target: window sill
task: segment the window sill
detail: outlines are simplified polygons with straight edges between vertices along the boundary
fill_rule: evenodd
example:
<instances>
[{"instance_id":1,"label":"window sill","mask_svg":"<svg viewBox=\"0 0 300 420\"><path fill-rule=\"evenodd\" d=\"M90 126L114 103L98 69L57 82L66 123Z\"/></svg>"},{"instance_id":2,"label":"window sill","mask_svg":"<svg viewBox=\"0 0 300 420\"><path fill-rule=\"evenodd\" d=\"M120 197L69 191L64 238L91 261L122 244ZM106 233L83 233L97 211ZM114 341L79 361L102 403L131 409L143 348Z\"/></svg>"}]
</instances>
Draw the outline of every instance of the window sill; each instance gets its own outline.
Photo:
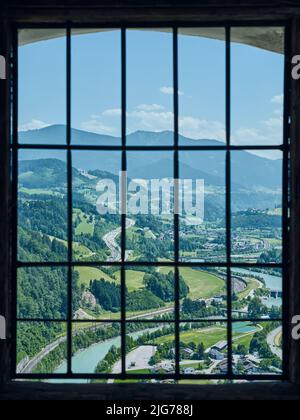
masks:
<instances>
[{"instance_id":1,"label":"window sill","mask_svg":"<svg viewBox=\"0 0 300 420\"><path fill-rule=\"evenodd\" d=\"M0 400L93 400L111 401L118 400L171 400L191 401L212 400L300 400L300 385L294 385L288 382L249 383L239 384L213 385L176 385L154 384L114 384L110 385L106 384L55 384L24 382L15 383L15 382L0 387Z\"/></svg>"}]
</instances>

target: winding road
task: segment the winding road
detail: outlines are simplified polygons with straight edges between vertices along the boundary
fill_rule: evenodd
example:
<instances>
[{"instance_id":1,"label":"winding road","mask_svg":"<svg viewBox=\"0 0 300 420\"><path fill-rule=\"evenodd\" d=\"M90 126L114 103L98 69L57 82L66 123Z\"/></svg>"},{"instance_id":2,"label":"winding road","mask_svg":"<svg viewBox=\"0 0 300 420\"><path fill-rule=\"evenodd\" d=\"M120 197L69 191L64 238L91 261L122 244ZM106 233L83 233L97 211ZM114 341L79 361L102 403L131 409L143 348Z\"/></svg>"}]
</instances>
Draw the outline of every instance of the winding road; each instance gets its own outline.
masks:
<instances>
[{"instance_id":1,"label":"winding road","mask_svg":"<svg viewBox=\"0 0 300 420\"><path fill-rule=\"evenodd\" d=\"M111 252L111 254L109 258L108 256L107 262L120 262L122 258L121 257L121 248L117 242L117 238L121 235L122 231L122 228L120 227L106 234L103 238L103 240ZM126 221L126 230L129 229L135 225L135 221L127 218ZM125 256L125 261L127 261L129 257L129 251L126 251Z\"/></svg>"},{"instance_id":2,"label":"winding road","mask_svg":"<svg viewBox=\"0 0 300 420\"><path fill-rule=\"evenodd\" d=\"M282 349L276 345L276 340L279 334L281 334L282 330L282 327L278 327L278 328L272 331L267 337L267 342L273 354L274 354L280 358L282 358Z\"/></svg>"},{"instance_id":3,"label":"winding road","mask_svg":"<svg viewBox=\"0 0 300 420\"><path fill-rule=\"evenodd\" d=\"M26 363L25 364L23 359L17 368L17 373L28 374L32 373L38 365L48 354L54 350L61 344L67 341L67 335L59 338L50 344L46 347L38 354L33 358ZM157 316L174 311L174 307L169 308L165 308L147 313L134 316L128 318L128 321L136 319L150 319L153 317ZM113 325L108 323L101 323L101 322L96 325L89 326L84 330L94 330L95 328L99 328L103 326L103 325L108 326ZM74 331L72 335L75 336L79 332L83 330L78 331Z\"/></svg>"}]
</instances>

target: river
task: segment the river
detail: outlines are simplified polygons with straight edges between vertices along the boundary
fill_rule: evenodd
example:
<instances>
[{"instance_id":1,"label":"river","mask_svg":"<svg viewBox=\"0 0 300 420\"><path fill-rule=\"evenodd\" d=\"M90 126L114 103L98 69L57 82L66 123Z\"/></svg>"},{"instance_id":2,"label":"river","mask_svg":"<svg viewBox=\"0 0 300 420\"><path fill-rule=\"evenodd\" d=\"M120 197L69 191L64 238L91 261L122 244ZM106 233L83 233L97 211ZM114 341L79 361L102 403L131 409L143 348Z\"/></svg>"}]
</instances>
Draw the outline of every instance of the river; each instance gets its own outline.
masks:
<instances>
[{"instance_id":1,"label":"river","mask_svg":"<svg viewBox=\"0 0 300 420\"><path fill-rule=\"evenodd\" d=\"M79 374L83 373L88 374L90 373L93 374L99 362L104 359L104 358L112 346L121 347L120 337L117 337L95 344L84 350L76 353L72 360L72 369L74 374ZM151 329L144 330L128 335L134 339L136 339L145 334L143 333L156 331L161 328L155 328ZM59 368L54 371L54 374L66 374L67 369L67 365L66 361L61 364ZM50 380L47 382L58 383L67 383L71 381L66 380ZM89 383L89 380L73 380L72 378L71 383Z\"/></svg>"},{"instance_id":2,"label":"river","mask_svg":"<svg viewBox=\"0 0 300 420\"><path fill-rule=\"evenodd\" d=\"M231 270L236 274L240 273L249 276L251 276L251 275L260 277L264 279L266 286L267 289L274 290L282 291L282 278L278 276L266 274L266 273L257 272L252 270L239 268L238 268ZM282 306L282 298L277 298L277 299L270 297L266 300L264 300L264 304L268 307L270 308L273 306L279 307Z\"/></svg>"},{"instance_id":3,"label":"river","mask_svg":"<svg viewBox=\"0 0 300 420\"><path fill-rule=\"evenodd\" d=\"M72 359L72 367L74 373L94 373L95 370L98 364L106 355L112 346L120 347L120 337L115 337L115 338L95 344L86 349L75 354L75 355ZM263 278L268 289L282 290L282 279L281 277L253 271L246 269L239 268L237 269L233 269L233 272L243 274L248 276L255 275ZM282 298L275 299L273 298L269 298L263 303L269 307L275 306L280 307L282 304ZM137 332L129 335L133 338L136 339L148 331L154 331L158 329L156 328ZM65 374L67 369L67 365L65 361L54 373L61 374ZM72 380L71 383L88 383L88 380ZM51 382L68 383L68 380L57 380L55 381L48 381Z\"/></svg>"}]
</instances>

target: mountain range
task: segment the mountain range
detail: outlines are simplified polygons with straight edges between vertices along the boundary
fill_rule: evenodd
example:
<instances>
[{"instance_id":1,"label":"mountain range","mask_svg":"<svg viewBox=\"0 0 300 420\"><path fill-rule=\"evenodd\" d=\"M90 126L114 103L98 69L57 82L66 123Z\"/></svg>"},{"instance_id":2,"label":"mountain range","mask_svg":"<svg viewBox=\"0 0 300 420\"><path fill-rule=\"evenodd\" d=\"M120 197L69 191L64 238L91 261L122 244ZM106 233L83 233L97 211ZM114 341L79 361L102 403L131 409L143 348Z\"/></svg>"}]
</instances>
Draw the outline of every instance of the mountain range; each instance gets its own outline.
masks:
<instances>
[{"instance_id":1,"label":"mountain range","mask_svg":"<svg viewBox=\"0 0 300 420\"><path fill-rule=\"evenodd\" d=\"M253 207L255 202L260 209L281 204L282 166L282 160L273 160L257 156L245 151L232 151L232 191L238 203L237 208ZM20 182L25 186L33 186L41 188L54 186L58 184L58 180L65 177L66 166L63 162L66 158L66 153L62 151L46 150L26 150L20 157ZM180 177L187 179L204 179L206 186L220 191L220 187L225 187L226 159L225 151L215 150L208 151L180 151ZM129 151L128 156L128 178L154 179L169 178L173 176L173 152L150 151L143 152ZM73 174L80 183L87 182L87 178L81 175L82 170L93 174L97 171L104 176L108 174L118 175L121 169L121 152L111 151L74 151L72 155ZM66 134L66 126L54 125L43 129L23 132L19 132L19 142L29 144L46 144L50 145L65 144ZM173 138L173 133L169 132L156 133L139 131L128 136L128 145L139 145L156 146L172 144ZM121 140L116 137L95 134L77 130L72 130L72 143L76 145L98 145L113 146L120 145ZM188 146L197 144L213 146L221 146L221 142L206 139L195 141L181 136L180 143Z\"/></svg>"}]
</instances>

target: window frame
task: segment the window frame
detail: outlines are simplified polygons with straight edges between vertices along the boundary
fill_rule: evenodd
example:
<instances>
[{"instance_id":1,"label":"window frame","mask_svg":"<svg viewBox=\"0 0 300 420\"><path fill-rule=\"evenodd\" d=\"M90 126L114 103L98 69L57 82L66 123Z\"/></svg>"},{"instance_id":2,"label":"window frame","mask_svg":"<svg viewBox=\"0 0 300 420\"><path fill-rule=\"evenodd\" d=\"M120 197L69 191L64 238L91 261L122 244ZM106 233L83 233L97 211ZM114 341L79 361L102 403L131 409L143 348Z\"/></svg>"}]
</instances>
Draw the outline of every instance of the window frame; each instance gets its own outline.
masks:
<instances>
[{"instance_id":1,"label":"window frame","mask_svg":"<svg viewBox=\"0 0 300 420\"><path fill-rule=\"evenodd\" d=\"M17 322L25 320L17 317L16 303L13 308L12 319L12 327L14 350L11 362L11 378L25 380L37 379L41 380L50 379L141 379L208 380L263 380L270 381L289 380L289 283L290 279L289 272L289 171L290 137L289 133L290 103L290 65L287 59L290 55L290 24L285 21L272 22L259 20L248 22L227 22L218 23L210 22L206 24L194 22L187 23L149 22L114 25L97 23L87 24L59 24L51 25L42 23L28 24L19 24L14 27L13 45L13 140L11 145L13 174L12 181L13 204L18 202L18 150L38 149L43 150L63 150L67 152L68 195L68 262L64 263L26 263L18 261L17 254L18 206L14 205L12 217L12 278L13 282L12 293L13 302L17 303L17 268L34 267L68 267L68 307L67 324L68 374L20 374L16 372ZM116 150L122 152L122 171L126 170L126 155L128 151L170 151L174 153L174 178L179 179L179 154L181 150L207 151L212 150L226 152L226 237L227 259L226 263L180 263L179 252L179 215L174 215L175 243L175 258L173 263L125 262L126 240L126 215L122 215L122 261L114 263L102 262L85 263L75 262L72 256L73 201L72 196L72 150L112 151ZM279 27L285 28L284 108L283 146L235 146L230 144L231 132L231 48L230 30L235 27ZM71 29L90 28L108 28L121 30L122 50L122 146L85 146L71 145ZM231 258L231 152L241 150L279 150L283 152L283 227L282 231L283 241L283 261L279 264L232 263ZM66 29L67 46L66 50L67 76L67 137L66 145L42 145L18 144L18 29L48 29L52 28ZM222 146L180 146L179 142L178 45L178 29L186 27L215 27L226 28L226 144ZM153 28L171 28L173 32L173 62L174 84L174 108L174 146L126 146L126 29ZM251 322L253 319L233 319L231 310L232 294L231 268L237 267L252 268L253 266L265 268L280 268L283 272L283 318L277 321L283 322L283 375L234 375L232 367L232 323L237 322ZM126 338L125 275L126 266L166 266L175 268L175 313L176 373L169 375L134 375L126 373L126 357L125 346ZM74 266L97 266L121 266L121 287L122 305L121 312L122 374L72 374L72 326L74 322L72 314L72 270ZM184 266L222 267L227 269L227 304L228 316L226 320L228 345L228 375L184 375L180 373L180 357L179 348L180 334L179 327L180 323L179 268ZM53 320L26 320L24 322L40 321L45 322ZM103 323L112 321L99 320L94 323ZM262 322L266 320L254 320Z\"/></svg>"}]
</instances>

